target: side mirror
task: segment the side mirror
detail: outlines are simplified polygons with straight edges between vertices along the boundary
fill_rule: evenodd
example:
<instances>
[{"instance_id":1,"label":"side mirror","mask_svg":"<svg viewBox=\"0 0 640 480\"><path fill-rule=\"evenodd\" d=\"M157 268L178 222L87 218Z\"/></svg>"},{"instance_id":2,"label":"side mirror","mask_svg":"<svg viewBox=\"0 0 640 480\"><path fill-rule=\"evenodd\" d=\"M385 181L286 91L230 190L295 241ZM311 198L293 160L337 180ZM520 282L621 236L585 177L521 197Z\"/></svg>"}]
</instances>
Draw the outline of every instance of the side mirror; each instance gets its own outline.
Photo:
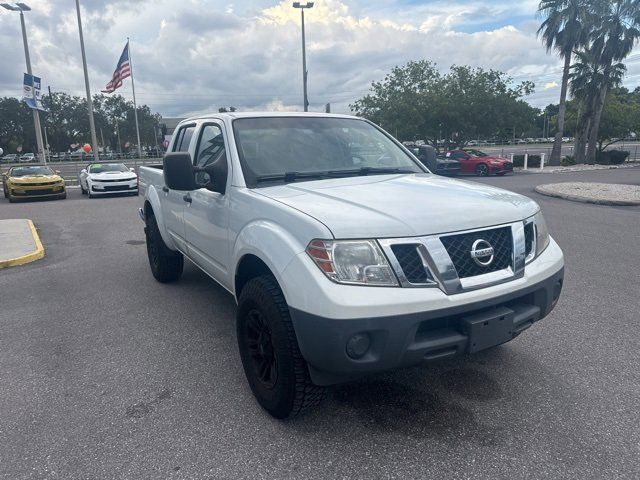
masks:
<instances>
[{"instance_id":1,"label":"side mirror","mask_svg":"<svg viewBox=\"0 0 640 480\"><path fill-rule=\"evenodd\" d=\"M226 188L228 173L228 166L226 156L225 154L214 162L204 167L195 167L194 172L203 172L207 174L210 180L204 187L211 191L219 193L224 195L226 192Z\"/></svg>"},{"instance_id":2,"label":"side mirror","mask_svg":"<svg viewBox=\"0 0 640 480\"><path fill-rule=\"evenodd\" d=\"M82 169L80 173L83 174L87 174L87 170L86 169Z\"/></svg>"},{"instance_id":3,"label":"side mirror","mask_svg":"<svg viewBox=\"0 0 640 480\"><path fill-rule=\"evenodd\" d=\"M131 167L129 168L130 172L135 172L135 168Z\"/></svg>"},{"instance_id":4,"label":"side mirror","mask_svg":"<svg viewBox=\"0 0 640 480\"><path fill-rule=\"evenodd\" d=\"M163 171L165 184L169 189L185 191L191 191L197 188L194 175L194 169L190 154L182 152L175 152L166 154L163 160Z\"/></svg>"},{"instance_id":5,"label":"side mirror","mask_svg":"<svg viewBox=\"0 0 640 480\"><path fill-rule=\"evenodd\" d=\"M54 170L54 173L58 175L61 173L59 170Z\"/></svg>"},{"instance_id":6,"label":"side mirror","mask_svg":"<svg viewBox=\"0 0 640 480\"><path fill-rule=\"evenodd\" d=\"M427 145L421 148L422 155L421 159L423 163L427 168L431 168L436 166L436 149L429 145Z\"/></svg>"}]
</instances>

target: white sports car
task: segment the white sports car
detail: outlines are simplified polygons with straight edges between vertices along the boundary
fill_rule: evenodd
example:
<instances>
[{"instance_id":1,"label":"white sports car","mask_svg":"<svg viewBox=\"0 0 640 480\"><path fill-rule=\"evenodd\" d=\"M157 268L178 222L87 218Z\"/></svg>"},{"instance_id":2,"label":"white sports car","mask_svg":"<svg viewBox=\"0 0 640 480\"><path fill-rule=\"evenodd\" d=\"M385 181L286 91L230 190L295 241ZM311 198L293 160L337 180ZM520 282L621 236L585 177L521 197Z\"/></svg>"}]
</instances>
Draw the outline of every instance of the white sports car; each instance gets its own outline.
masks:
<instances>
[{"instance_id":1,"label":"white sports car","mask_svg":"<svg viewBox=\"0 0 640 480\"><path fill-rule=\"evenodd\" d=\"M97 195L124 193L138 195L138 181L137 176L133 168L129 168L121 163L91 163L79 173L79 184L83 194L87 194L91 198Z\"/></svg>"}]
</instances>

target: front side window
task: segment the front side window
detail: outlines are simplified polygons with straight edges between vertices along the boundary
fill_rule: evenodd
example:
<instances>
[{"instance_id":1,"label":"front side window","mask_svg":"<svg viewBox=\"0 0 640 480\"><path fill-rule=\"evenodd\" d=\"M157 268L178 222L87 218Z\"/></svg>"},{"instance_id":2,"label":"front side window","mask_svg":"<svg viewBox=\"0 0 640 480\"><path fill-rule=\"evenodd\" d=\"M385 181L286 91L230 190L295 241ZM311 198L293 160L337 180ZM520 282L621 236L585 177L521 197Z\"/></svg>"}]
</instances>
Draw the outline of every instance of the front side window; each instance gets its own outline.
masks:
<instances>
[{"instance_id":1,"label":"front side window","mask_svg":"<svg viewBox=\"0 0 640 480\"><path fill-rule=\"evenodd\" d=\"M194 161L194 165L198 167L205 167L214 163L227 161L226 152L223 134L221 128L217 125L210 124L203 127L200 136L198 147ZM211 180L207 172L196 172L196 183L201 186L207 185Z\"/></svg>"},{"instance_id":2,"label":"front side window","mask_svg":"<svg viewBox=\"0 0 640 480\"><path fill-rule=\"evenodd\" d=\"M262 183L284 181L300 181L313 179L391 173L426 173L411 157L391 139L373 125L363 120L326 117L263 117L235 119L233 126L246 184L252 187Z\"/></svg>"}]
</instances>

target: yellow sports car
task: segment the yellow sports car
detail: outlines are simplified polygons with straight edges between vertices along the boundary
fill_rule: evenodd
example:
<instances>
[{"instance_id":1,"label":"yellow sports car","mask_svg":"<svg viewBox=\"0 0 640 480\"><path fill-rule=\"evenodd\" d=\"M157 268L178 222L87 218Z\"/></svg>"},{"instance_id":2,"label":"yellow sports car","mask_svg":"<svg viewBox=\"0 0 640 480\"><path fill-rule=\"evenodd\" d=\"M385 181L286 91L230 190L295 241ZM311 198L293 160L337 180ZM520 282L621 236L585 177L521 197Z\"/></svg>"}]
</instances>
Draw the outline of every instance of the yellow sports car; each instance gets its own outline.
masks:
<instances>
[{"instance_id":1,"label":"yellow sports car","mask_svg":"<svg viewBox=\"0 0 640 480\"><path fill-rule=\"evenodd\" d=\"M35 165L31 166L18 166L10 168L7 172L2 175L3 179L3 190L5 198L9 198L12 203L19 199L28 198L55 198L62 199L66 198L66 192L65 183L61 176L50 168L46 166Z\"/></svg>"}]
</instances>

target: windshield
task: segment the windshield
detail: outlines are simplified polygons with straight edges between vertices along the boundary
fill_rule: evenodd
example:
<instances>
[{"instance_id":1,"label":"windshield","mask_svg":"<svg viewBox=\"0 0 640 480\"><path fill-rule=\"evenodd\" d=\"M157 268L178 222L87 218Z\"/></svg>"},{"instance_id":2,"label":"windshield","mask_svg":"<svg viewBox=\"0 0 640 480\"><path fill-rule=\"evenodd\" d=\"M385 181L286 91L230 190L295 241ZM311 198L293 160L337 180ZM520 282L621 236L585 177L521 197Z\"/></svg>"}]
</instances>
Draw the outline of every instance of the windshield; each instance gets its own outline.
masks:
<instances>
[{"instance_id":1,"label":"windshield","mask_svg":"<svg viewBox=\"0 0 640 480\"><path fill-rule=\"evenodd\" d=\"M109 172L119 172L123 173L125 172L129 172L129 168L128 168L123 164L93 164L89 166L89 173L93 173L95 174Z\"/></svg>"},{"instance_id":2,"label":"windshield","mask_svg":"<svg viewBox=\"0 0 640 480\"><path fill-rule=\"evenodd\" d=\"M479 150L473 149L466 149L467 152L472 155L478 157L484 157L488 156L487 154Z\"/></svg>"},{"instance_id":3,"label":"windshield","mask_svg":"<svg viewBox=\"0 0 640 480\"><path fill-rule=\"evenodd\" d=\"M56 174L48 167L42 166L28 166L24 167L18 167L11 169L10 176L14 177L35 176L39 176L52 175Z\"/></svg>"},{"instance_id":4,"label":"windshield","mask_svg":"<svg viewBox=\"0 0 640 480\"><path fill-rule=\"evenodd\" d=\"M300 117L266 117L237 119L233 122L236 141L246 181L249 186L255 186L263 181L289 181L310 180L328 177L339 177L391 173L426 173L421 167L391 139L366 121L356 119Z\"/></svg>"}]
</instances>

